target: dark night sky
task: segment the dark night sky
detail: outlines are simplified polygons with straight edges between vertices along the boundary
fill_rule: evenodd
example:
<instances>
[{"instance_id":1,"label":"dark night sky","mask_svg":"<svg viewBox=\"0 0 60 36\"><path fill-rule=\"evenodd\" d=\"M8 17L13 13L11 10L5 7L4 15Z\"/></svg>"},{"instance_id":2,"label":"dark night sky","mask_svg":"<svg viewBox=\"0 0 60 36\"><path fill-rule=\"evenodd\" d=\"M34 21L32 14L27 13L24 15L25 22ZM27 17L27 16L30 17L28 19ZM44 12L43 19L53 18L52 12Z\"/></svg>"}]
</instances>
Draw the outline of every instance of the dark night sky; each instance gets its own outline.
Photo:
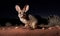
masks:
<instances>
[{"instance_id":1,"label":"dark night sky","mask_svg":"<svg viewBox=\"0 0 60 36\"><path fill-rule=\"evenodd\" d=\"M59 2L54 0L55 1L42 0L1 0L3 1L0 0L0 18L17 18L17 13L15 9L15 5L18 3L22 3L22 5L27 3L28 4L30 5L30 10L28 11L32 14L36 15L45 16L45 17L51 15L55 14L60 16L60 6Z\"/></svg>"}]
</instances>

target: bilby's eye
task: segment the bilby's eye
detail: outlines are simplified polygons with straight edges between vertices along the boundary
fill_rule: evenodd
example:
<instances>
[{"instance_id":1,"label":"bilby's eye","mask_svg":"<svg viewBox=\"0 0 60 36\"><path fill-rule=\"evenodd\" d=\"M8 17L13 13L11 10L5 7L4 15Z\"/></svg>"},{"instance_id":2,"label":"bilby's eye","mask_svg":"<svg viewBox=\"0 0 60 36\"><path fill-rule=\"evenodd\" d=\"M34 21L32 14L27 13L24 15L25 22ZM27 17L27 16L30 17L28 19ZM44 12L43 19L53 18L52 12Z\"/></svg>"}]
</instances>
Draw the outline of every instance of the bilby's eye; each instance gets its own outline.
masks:
<instances>
[{"instance_id":1,"label":"bilby's eye","mask_svg":"<svg viewBox=\"0 0 60 36\"><path fill-rule=\"evenodd\" d=\"M25 11L24 14L26 14Z\"/></svg>"},{"instance_id":2,"label":"bilby's eye","mask_svg":"<svg viewBox=\"0 0 60 36\"><path fill-rule=\"evenodd\" d=\"M20 13L21 15L21 12Z\"/></svg>"}]
</instances>

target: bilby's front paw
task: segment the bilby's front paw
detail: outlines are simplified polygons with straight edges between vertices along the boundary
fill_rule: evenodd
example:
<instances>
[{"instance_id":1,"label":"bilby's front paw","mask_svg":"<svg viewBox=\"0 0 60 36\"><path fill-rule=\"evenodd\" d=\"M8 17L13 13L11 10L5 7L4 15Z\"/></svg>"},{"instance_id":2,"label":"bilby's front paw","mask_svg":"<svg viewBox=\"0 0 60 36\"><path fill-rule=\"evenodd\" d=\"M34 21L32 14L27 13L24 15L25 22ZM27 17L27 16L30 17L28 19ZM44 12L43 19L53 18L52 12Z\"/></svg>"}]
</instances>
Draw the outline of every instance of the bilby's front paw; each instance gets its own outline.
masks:
<instances>
[{"instance_id":1,"label":"bilby's front paw","mask_svg":"<svg viewBox=\"0 0 60 36\"><path fill-rule=\"evenodd\" d=\"M30 29L30 26L24 26L23 29Z\"/></svg>"}]
</instances>

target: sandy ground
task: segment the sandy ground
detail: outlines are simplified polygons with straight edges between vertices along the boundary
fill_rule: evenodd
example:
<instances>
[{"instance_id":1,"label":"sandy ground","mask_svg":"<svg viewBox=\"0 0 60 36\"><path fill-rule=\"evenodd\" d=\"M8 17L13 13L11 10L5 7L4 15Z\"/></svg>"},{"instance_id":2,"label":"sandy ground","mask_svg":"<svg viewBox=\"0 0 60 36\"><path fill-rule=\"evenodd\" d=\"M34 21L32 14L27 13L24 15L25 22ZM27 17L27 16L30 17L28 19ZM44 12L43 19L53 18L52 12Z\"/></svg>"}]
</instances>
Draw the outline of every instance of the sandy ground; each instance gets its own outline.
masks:
<instances>
[{"instance_id":1,"label":"sandy ground","mask_svg":"<svg viewBox=\"0 0 60 36\"><path fill-rule=\"evenodd\" d=\"M18 26L12 27L13 26L9 27L0 27L0 36L60 36L60 29L56 28L50 30L48 29L45 30L41 29L29 30L31 29L23 29L23 27L18 27L20 26L16 27Z\"/></svg>"}]
</instances>

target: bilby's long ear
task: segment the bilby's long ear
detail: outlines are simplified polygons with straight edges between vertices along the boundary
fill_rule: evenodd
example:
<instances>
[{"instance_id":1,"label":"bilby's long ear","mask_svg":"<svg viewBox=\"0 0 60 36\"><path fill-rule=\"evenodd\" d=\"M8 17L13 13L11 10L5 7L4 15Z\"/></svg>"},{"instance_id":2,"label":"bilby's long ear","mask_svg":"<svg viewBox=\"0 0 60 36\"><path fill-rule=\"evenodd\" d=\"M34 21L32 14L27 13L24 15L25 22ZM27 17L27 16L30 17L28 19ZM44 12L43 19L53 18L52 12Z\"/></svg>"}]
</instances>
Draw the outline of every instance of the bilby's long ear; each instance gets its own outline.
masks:
<instances>
[{"instance_id":1,"label":"bilby's long ear","mask_svg":"<svg viewBox=\"0 0 60 36\"><path fill-rule=\"evenodd\" d=\"M29 9L29 5L26 5L26 7L25 5L23 9L26 13Z\"/></svg>"},{"instance_id":2,"label":"bilby's long ear","mask_svg":"<svg viewBox=\"0 0 60 36\"><path fill-rule=\"evenodd\" d=\"M20 12L21 10L21 8L17 5L16 4L15 8L17 12Z\"/></svg>"}]
</instances>

